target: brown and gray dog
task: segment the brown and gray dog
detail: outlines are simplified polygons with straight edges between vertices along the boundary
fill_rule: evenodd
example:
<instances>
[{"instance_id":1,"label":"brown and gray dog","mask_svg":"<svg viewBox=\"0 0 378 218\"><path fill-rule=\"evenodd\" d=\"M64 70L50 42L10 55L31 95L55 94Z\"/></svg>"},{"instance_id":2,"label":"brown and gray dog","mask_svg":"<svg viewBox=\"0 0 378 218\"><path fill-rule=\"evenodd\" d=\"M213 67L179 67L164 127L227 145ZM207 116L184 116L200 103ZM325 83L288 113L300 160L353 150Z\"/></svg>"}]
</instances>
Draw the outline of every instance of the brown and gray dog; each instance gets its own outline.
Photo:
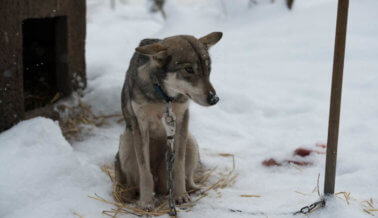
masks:
<instances>
[{"instance_id":1,"label":"brown and gray dog","mask_svg":"<svg viewBox=\"0 0 378 218\"><path fill-rule=\"evenodd\" d=\"M211 64L208 49L219 41L222 36L222 32L213 32L199 39L188 35L180 35L166 38L162 40L156 39L146 39L142 40L131 60L122 92L122 109L126 124L126 131L121 135L119 150L116 156L115 166L117 183L129 187L136 187L136 190L124 195L122 200L133 199L139 193L140 197L139 206L150 211L154 206L153 194L167 194L166 180L168 175L165 164L166 134L162 121L162 116L166 109L166 101L172 101L173 112L176 116L176 134L174 138L174 147L176 155L173 170L174 197L177 204L188 202L190 198L187 191L193 189L198 189L193 179L193 175L199 164L199 156L198 145L188 129L189 115L189 99L203 106L215 105L219 100L209 79L211 68ZM157 84L159 90L155 89Z\"/></svg>"}]
</instances>

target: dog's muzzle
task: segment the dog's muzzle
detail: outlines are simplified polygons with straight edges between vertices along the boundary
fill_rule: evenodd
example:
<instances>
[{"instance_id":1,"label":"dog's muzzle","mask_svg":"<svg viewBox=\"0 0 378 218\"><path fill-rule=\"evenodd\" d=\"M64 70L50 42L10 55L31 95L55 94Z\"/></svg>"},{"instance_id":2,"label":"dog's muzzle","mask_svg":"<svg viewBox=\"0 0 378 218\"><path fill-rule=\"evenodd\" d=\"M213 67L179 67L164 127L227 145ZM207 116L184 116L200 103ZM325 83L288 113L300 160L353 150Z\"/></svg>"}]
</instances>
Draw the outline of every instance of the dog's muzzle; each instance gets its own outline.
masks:
<instances>
[{"instance_id":1,"label":"dog's muzzle","mask_svg":"<svg viewBox=\"0 0 378 218\"><path fill-rule=\"evenodd\" d=\"M210 91L208 96L207 100L210 105L214 105L219 101L219 97L217 95Z\"/></svg>"}]
</instances>

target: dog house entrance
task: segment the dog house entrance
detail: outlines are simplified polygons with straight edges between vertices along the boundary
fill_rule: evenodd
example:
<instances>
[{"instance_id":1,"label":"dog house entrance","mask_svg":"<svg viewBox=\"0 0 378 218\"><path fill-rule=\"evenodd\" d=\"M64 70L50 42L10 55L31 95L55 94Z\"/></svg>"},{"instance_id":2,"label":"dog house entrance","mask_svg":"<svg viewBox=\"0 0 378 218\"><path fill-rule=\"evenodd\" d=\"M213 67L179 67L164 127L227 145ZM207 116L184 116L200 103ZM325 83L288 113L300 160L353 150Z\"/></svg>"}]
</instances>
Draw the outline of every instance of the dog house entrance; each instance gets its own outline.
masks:
<instances>
[{"instance_id":1,"label":"dog house entrance","mask_svg":"<svg viewBox=\"0 0 378 218\"><path fill-rule=\"evenodd\" d=\"M54 17L56 18L27 19L22 22L23 40L23 75L24 101L25 111L31 110L49 105L51 101L58 93L62 93L66 94L67 87L69 79L68 77L67 56L67 17Z\"/></svg>"}]
</instances>

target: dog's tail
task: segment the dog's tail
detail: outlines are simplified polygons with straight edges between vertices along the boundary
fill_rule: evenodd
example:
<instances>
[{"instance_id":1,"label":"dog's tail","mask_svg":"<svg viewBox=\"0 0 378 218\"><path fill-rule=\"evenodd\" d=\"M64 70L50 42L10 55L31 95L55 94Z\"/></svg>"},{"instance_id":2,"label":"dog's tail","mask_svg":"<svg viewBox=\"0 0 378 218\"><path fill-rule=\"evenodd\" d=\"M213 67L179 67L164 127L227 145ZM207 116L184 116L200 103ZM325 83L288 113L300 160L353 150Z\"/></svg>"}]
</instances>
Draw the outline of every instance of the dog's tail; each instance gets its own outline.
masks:
<instances>
[{"instance_id":1,"label":"dog's tail","mask_svg":"<svg viewBox=\"0 0 378 218\"><path fill-rule=\"evenodd\" d=\"M127 181L123 181L125 180L122 173L121 169L121 165L119 156L119 152L117 152L117 154L115 156L114 168L115 172L115 179L114 183L117 184L123 184Z\"/></svg>"}]
</instances>

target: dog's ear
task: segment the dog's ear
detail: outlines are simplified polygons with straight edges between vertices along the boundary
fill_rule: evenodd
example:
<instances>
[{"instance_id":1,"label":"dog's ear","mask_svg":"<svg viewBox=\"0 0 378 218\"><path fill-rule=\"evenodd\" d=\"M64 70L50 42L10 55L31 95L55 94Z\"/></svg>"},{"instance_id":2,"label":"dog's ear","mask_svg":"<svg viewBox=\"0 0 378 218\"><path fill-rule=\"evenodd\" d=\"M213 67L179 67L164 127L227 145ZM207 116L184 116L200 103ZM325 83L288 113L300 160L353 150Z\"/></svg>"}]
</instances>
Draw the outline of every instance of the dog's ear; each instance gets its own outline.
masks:
<instances>
[{"instance_id":1,"label":"dog's ear","mask_svg":"<svg viewBox=\"0 0 378 218\"><path fill-rule=\"evenodd\" d=\"M205 44L207 48L209 48L218 42L222 37L223 33L221 32L213 32L209 34L200 38L199 41L204 44Z\"/></svg>"},{"instance_id":2,"label":"dog's ear","mask_svg":"<svg viewBox=\"0 0 378 218\"><path fill-rule=\"evenodd\" d=\"M149 55L154 55L159 52L166 50L166 47L160 43L155 43L147 45L137 47L135 50L140 53L142 54Z\"/></svg>"},{"instance_id":3,"label":"dog's ear","mask_svg":"<svg viewBox=\"0 0 378 218\"><path fill-rule=\"evenodd\" d=\"M153 43L153 44L142 46L137 47L135 50L136 52L149 56L154 60L155 60L161 64L163 64L168 55L167 54L167 49L163 44L159 43Z\"/></svg>"}]
</instances>

